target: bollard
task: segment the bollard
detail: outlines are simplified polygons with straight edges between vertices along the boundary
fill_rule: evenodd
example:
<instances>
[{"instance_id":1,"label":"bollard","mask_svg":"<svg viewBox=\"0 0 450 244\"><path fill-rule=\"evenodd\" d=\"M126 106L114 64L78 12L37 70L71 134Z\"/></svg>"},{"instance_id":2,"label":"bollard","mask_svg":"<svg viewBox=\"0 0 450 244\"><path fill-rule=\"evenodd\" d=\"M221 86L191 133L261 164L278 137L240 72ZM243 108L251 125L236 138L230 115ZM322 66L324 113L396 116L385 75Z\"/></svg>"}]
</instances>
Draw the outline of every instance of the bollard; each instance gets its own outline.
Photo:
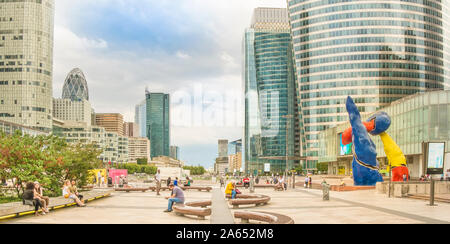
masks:
<instances>
[{"instance_id":1,"label":"bollard","mask_svg":"<svg viewBox=\"0 0 450 244\"><path fill-rule=\"evenodd\" d=\"M429 206L438 206L434 204L435 198L435 182L432 178L431 180L430 189L430 202Z\"/></svg>"},{"instance_id":2,"label":"bollard","mask_svg":"<svg viewBox=\"0 0 450 244\"><path fill-rule=\"evenodd\" d=\"M323 194L323 201L329 201L330 199L330 195L329 193L330 189L330 185L325 183L326 184L322 184Z\"/></svg>"}]
</instances>

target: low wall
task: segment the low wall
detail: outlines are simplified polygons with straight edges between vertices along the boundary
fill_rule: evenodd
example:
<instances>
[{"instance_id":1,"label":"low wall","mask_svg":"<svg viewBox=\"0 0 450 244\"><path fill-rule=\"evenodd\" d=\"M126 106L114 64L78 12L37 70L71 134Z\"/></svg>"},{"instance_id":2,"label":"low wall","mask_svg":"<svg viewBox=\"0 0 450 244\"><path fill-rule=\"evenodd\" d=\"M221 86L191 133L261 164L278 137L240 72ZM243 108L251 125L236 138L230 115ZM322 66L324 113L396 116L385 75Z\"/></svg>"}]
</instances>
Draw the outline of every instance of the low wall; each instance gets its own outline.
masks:
<instances>
[{"instance_id":1,"label":"low wall","mask_svg":"<svg viewBox=\"0 0 450 244\"><path fill-rule=\"evenodd\" d=\"M391 182L391 195L395 197L407 197L410 195L430 195L431 182ZM450 181L435 181L435 194L450 194ZM383 194L389 194L389 182L383 182L377 184L376 188L378 193Z\"/></svg>"}]
</instances>

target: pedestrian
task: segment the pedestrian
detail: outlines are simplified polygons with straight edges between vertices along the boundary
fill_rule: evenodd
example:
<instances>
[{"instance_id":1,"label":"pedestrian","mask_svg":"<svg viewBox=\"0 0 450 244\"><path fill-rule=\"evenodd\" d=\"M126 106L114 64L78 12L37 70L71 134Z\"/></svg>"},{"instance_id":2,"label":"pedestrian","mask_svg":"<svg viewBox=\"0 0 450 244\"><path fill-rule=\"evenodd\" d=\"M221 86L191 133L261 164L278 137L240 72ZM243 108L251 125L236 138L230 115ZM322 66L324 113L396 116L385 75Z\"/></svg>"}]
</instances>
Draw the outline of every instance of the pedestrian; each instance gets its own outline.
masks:
<instances>
[{"instance_id":1,"label":"pedestrian","mask_svg":"<svg viewBox=\"0 0 450 244\"><path fill-rule=\"evenodd\" d=\"M172 182L171 181L171 177L168 177L167 182L167 187L169 187L170 186Z\"/></svg>"},{"instance_id":2,"label":"pedestrian","mask_svg":"<svg viewBox=\"0 0 450 244\"><path fill-rule=\"evenodd\" d=\"M169 188L171 191L172 192L170 197L166 197L166 198L168 201L168 209L167 209L163 212L172 212L173 210L172 208L174 203L177 203L184 204L185 200L184 194L183 190L179 187L178 186L174 186L174 184L170 184L169 187Z\"/></svg>"},{"instance_id":3,"label":"pedestrian","mask_svg":"<svg viewBox=\"0 0 450 244\"><path fill-rule=\"evenodd\" d=\"M309 188L312 189L312 178L310 175L309 180Z\"/></svg>"},{"instance_id":4,"label":"pedestrian","mask_svg":"<svg viewBox=\"0 0 450 244\"><path fill-rule=\"evenodd\" d=\"M174 186L178 186L178 177L176 177L174 181Z\"/></svg>"},{"instance_id":5,"label":"pedestrian","mask_svg":"<svg viewBox=\"0 0 450 244\"><path fill-rule=\"evenodd\" d=\"M305 188L309 188L309 178L310 177L306 176L305 181L305 186L306 184Z\"/></svg>"},{"instance_id":6,"label":"pedestrian","mask_svg":"<svg viewBox=\"0 0 450 244\"><path fill-rule=\"evenodd\" d=\"M220 186L221 188L225 186L224 180L223 176L220 176L220 181L219 179L220 183Z\"/></svg>"},{"instance_id":7,"label":"pedestrian","mask_svg":"<svg viewBox=\"0 0 450 244\"><path fill-rule=\"evenodd\" d=\"M101 173L99 170L97 173L97 183L99 188L101 185L101 177L102 179Z\"/></svg>"},{"instance_id":8,"label":"pedestrian","mask_svg":"<svg viewBox=\"0 0 450 244\"><path fill-rule=\"evenodd\" d=\"M161 178L160 171L158 168L157 173L154 177L156 185L157 196L158 195L160 195L161 182Z\"/></svg>"}]
</instances>

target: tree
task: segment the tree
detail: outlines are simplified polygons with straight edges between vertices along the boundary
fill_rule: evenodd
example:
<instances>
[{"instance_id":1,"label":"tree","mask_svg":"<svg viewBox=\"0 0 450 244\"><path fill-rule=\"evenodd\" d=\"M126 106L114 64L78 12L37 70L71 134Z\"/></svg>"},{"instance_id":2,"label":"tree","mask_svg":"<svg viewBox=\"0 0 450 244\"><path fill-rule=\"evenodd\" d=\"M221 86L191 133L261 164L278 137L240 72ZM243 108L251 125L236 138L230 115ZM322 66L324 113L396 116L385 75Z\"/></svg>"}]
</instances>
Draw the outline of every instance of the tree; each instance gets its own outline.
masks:
<instances>
[{"instance_id":1,"label":"tree","mask_svg":"<svg viewBox=\"0 0 450 244\"><path fill-rule=\"evenodd\" d=\"M317 166L317 170L322 173L327 172L328 172L328 163L318 163Z\"/></svg>"},{"instance_id":2,"label":"tree","mask_svg":"<svg viewBox=\"0 0 450 244\"><path fill-rule=\"evenodd\" d=\"M190 170L190 174L193 175L203 175L207 172L206 171L203 166L202 166L198 165L200 166L184 166L183 169L186 170Z\"/></svg>"},{"instance_id":3,"label":"tree","mask_svg":"<svg viewBox=\"0 0 450 244\"><path fill-rule=\"evenodd\" d=\"M141 159L137 159L137 164L140 165L147 165L148 163L148 159L146 158L139 158Z\"/></svg>"}]
</instances>

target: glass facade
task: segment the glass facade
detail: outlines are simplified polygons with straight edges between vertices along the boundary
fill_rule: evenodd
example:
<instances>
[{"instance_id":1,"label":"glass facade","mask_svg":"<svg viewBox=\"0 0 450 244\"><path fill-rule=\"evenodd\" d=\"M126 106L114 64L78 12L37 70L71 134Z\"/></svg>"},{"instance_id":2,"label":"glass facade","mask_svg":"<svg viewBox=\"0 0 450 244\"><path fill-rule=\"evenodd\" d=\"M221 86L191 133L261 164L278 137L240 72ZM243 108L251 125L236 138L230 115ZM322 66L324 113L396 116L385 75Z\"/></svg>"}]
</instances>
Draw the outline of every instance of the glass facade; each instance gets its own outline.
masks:
<instances>
[{"instance_id":1,"label":"glass facade","mask_svg":"<svg viewBox=\"0 0 450 244\"><path fill-rule=\"evenodd\" d=\"M305 128L306 144L307 168L315 168L318 158L319 146L319 133L324 130L349 119L345 107L345 99L351 94L363 115L376 111L403 97L419 92L448 88L448 31L448 23L444 3L440 1L414 0L365 1L354 0L287 0L294 48L300 100L299 106L302 112L302 122Z\"/></svg>"},{"instance_id":2,"label":"glass facade","mask_svg":"<svg viewBox=\"0 0 450 244\"><path fill-rule=\"evenodd\" d=\"M63 88L62 98L65 99L69 99L73 101L81 101L85 100L89 101L89 92L87 82L85 77L83 73L80 69L76 68L71 71L68 75L65 81Z\"/></svg>"},{"instance_id":3,"label":"glass facade","mask_svg":"<svg viewBox=\"0 0 450 244\"><path fill-rule=\"evenodd\" d=\"M139 129L139 136L142 137L147 137L146 115L147 115L146 103L146 99L139 104L135 106L135 123L138 125Z\"/></svg>"},{"instance_id":4,"label":"glass facade","mask_svg":"<svg viewBox=\"0 0 450 244\"><path fill-rule=\"evenodd\" d=\"M146 97L146 127L147 137L150 141L151 145L151 156L152 158L160 156L170 156L170 123L169 119L170 111L169 112L170 105L170 101L169 94L157 93L151 93L147 92Z\"/></svg>"},{"instance_id":5,"label":"glass facade","mask_svg":"<svg viewBox=\"0 0 450 244\"><path fill-rule=\"evenodd\" d=\"M52 129L52 91L53 57L54 11L54 0L41 0L39 1L0 1L0 119L49 133Z\"/></svg>"},{"instance_id":6,"label":"glass facade","mask_svg":"<svg viewBox=\"0 0 450 244\"><path fill-rule=\"evenodd\" d=\"M286 9L275 9L257 8L254 14L252 27L246 30L244 37L243 51L244 55L244 87L246 96L245 103L245 124L244 155L246 171L252 173L256 171L263 172L265 163L270 163L272 171L282 172L286 171L286 155L293 156L296 150L295 139L296 118L297 114L296 105L295 76L292 53L292 41L288 22ZM294 161L290 160L288 164L288 170L294 167Z\"/></svg>"}]
</instances>

